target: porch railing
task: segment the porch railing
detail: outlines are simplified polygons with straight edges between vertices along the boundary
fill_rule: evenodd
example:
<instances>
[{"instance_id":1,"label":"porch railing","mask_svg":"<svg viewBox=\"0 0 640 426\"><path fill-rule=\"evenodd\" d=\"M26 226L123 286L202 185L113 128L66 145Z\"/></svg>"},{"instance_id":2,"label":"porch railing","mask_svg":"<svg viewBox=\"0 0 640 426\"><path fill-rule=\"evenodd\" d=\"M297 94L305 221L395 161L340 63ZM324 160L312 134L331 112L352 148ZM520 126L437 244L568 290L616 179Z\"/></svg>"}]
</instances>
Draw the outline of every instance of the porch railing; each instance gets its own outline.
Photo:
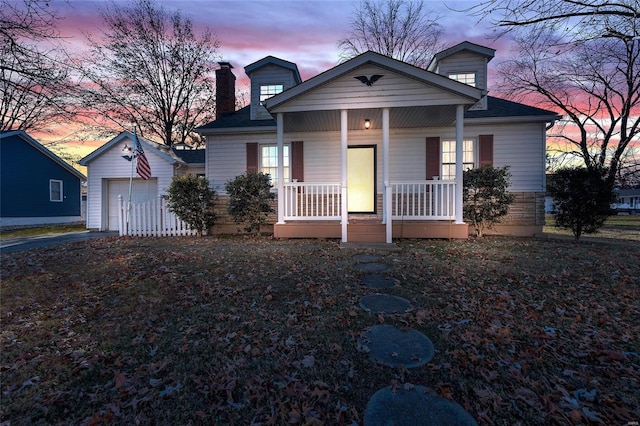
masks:
<instances>
[{"instance_id":1,"label":"porch railing","mask_svg":"<svg viewBox=\"0 0 640 426\"><path fill-rule=\"evenodd\" d=\"M341 185L338 183L315 183L289 182L284 184L284 220L337 220L341 219L341 206L342 208Z\"/></svg>"},{"instance_id":2,"label":"porch railing","mask_svg":"<svg viewBox=\"0 0 640 426\"><path fill-rule=\"evenodd\" d=\"M401 219L410 220L450 220L455 218L455 181L451 181L429 180L431 181L409 182L396 182L391 184L392 190L392 220L397 220Z\"/></svg>"},{"instance_id":3,"label":"porch railing","mask_svg":"<svg viewBox=\"0 0 640 426\"><path fill-rule=\"evenodd\" d=\"M435 180L424 181L396 182L391 184L392 194L392 207L391 216L392 220L451 220L455 218L455 181ZM340 183L320 183L286 182L284 186L284 221L301 220L340 220L342 203Z\"/></svg>"}]
</instances>

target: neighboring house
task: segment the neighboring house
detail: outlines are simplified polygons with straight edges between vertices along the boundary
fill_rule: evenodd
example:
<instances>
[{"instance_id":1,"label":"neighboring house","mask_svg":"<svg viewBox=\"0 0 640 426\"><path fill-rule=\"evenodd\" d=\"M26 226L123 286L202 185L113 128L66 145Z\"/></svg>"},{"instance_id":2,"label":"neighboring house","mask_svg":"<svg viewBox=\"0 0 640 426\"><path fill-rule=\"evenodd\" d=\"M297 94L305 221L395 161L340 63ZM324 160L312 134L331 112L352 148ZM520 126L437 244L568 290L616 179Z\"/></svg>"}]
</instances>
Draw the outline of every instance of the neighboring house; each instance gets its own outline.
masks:
<instances>
[{"instance_id":1,"label":"neighboring house","mask_svg":"<svg viewBox=\"0 0 640 426\"><path fill-rule=\"evenodd\" d=\"M277 196L277 217L274 224L274 237L328 237L351 241L391 242L392 238L466 238L470 233L462 214L462 169L486 165L509 166L512 175L510 190L517 196L508 216L496 230L501 234L530 235L543 231L544 217L546 127L560 117L556 113L487 95L487 64L494 56L494 49L464 42L436 55L427 70L371 52L367 52L303 82L294 63L269 56L244 68L251 81L251 104L234 112L233 90L218 91L217 120L199 128L198 132L206 138L206 176L220 195L224 196L224 183L245 172L260 171L271 174ZM233 86L235 79L229 63L222 63L216 77L222 87Z\"/></svg>"},{"instance_id":2,"label":"neighboring house","mask_svg":"<svg viewBox=\"0 0 640 426\"><path fill-rule=\"evenodd\" d=\"M626 212L632 215L636 215L640 210L640 188L633 189L615 189L617 199L615 205L616 211L621 212Z\"/></svg>"},{"instance_id":3,"label":"neighboring house","mask_svg":"<svg viewBox=\"0 0 640 426\"><path fill-rule=\"evenodd\" d=\"M119 196L123 197L125 201L129 199L130 178L131 180L131 203L143 203L164 195L174 176L187 174L204 175L204 150L174 149L138 136L151 168L151 179L143 180L137 175L130 159L134 135L129 132L123 132L78 162L87 167L88 184L86 225L88 229L103 230L119 230L118 220Z\"/></svg>"},{"instance_id":4,"label":"neighboring house","mask_svg":"<svg viewBox=\"0 0 640 426\"><path fill-rule=\"evenodd\" d=\"M85 176L22 130L0 132L0 227L69 223L82 222L81 203L81 183L86 180Z\"/></svg>"}]
</instances>

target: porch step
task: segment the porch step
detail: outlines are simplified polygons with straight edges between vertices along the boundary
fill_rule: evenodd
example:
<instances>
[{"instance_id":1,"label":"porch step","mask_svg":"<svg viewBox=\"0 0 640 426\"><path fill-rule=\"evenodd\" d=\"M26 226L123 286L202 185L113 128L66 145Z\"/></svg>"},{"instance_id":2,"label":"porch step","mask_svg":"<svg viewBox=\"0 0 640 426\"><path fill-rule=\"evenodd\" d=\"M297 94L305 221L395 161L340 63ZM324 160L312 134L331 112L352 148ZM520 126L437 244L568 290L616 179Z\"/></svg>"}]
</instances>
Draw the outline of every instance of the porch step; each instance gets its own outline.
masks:
<instances>
[{"instance_id":1,"label":"porch step","mask_svg":"<svg viewBox=\"0 0 640 426\"><path fill-rule=\"evenodd\" d=\"M347 241L351 242L368 243L382 243L386 242L386 225L379 223L349 223L347 226Z\"/></svg>"}]
</instances>

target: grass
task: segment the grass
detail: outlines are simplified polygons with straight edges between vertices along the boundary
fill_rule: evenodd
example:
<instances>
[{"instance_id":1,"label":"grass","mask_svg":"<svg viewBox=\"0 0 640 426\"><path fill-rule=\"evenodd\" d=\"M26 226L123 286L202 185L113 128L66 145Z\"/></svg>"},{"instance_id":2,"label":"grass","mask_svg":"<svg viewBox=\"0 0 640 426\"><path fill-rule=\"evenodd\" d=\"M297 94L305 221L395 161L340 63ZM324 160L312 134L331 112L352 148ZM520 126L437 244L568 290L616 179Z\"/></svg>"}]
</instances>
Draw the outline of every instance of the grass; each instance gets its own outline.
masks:
<instances>
[{"instance_id":1,"label":"grass","mask_svg":"<svg viewBox=\"0 0 640 426\"><path fill-rule=\"evenodd\" d=\"M608 218L603 227L595 234L584 234L581 238L585 240L603 239L625 241L640 241L640 214L635 216L619 214ZM548 234L569 237L573 237L571 231L555 227L555 222L552 215L546 215L545 222L544 232Z\"/></svg>"},{"instance_id":2,"label":"grass","mask_svg":"<svg viewBox=\"0 0 640 426\"><path fill-rule=\"evenodd\" d=\"M86 231L86 228L84 224L65 224L63 225L56 225L40 226L10 229L2 229L0 232L0 240L5 239L25 237L58 234L72 232L77 232Z\"/></svg>"},{"instance_id":3,"label":"grass","mask_svg":"<svg viewBox=\"0 0 640 426\"><path fill-rule=\"evenodd\" d=\"M237 238L124 238L112 237L1 256L2 325L0 422L14 425L67 423L72 424L360 424L369 398L380 388L413 382L461 404L480 424L530 425L583 423L624 424L640 419L640 321L638 243L631 241L624 245L588 240L491 238L461 241L401 240L399 252L380 252L399 284L388 292L408 299L416 308L403 315L370 315L357 304L361 296L376 292L362 287L353 256L361 251L339 248L335 241L278 240ZM357 349L357 340L368 327L382 323L419 330L435 342L436 355L428 365L413 369L391 369L374 363Z\"/></svg>"}]
</instances>

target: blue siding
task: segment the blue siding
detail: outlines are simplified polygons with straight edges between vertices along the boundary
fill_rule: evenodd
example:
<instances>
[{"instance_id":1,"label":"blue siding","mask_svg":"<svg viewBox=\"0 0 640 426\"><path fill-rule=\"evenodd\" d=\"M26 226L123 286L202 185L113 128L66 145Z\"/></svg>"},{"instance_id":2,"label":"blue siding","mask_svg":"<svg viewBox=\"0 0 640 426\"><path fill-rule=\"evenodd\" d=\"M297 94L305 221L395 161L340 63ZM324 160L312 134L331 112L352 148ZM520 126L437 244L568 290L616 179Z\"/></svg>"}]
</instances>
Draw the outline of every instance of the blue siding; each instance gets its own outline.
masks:
<instances>
[{"instance_id":1,"label":"blue siding","mask_svg":"<svg viewBox=\"0 0 640 426\"><path fill-rule=\"evenodd\" d=\"M0 145L0 217L46 217L81 216L80 179L17 135L8 137L2 137ZM49 183L50 179L63 181L63 202L50 202Z\"/></svg>"}]
</instances>

